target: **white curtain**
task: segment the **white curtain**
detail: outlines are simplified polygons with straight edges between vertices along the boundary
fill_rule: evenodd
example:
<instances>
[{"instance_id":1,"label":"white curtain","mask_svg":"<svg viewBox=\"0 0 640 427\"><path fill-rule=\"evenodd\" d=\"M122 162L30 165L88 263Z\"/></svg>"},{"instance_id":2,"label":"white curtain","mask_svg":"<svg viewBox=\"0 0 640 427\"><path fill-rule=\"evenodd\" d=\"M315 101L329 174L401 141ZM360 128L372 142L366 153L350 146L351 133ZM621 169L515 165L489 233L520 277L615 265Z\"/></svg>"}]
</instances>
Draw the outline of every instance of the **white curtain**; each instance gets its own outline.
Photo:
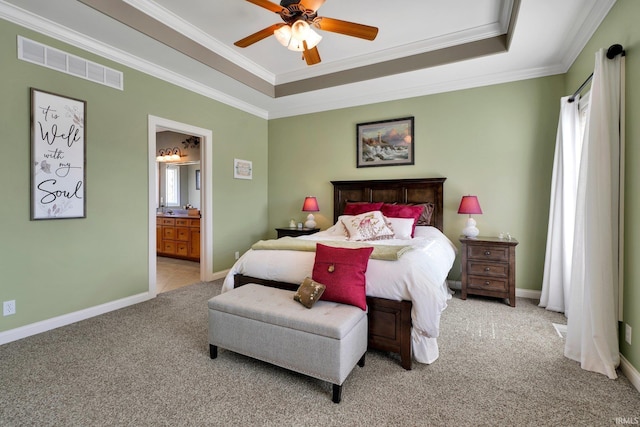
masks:
<instances>
[{"instance_id":1,"label":"white curtain","mask_svg":"<svg viewBox=\"0 0 640 427\"><path fill-rule=\"evenodd\" d=\"M616 368L620 363L617 328L618 306L620 200L620 149L621 145L620 124L622 114L621 75L624 71L623 58L619 56L608 60L603 49L596 53L596 60L591 89L591 96L581 158L576 205L575 230L573 249L569 310L565 356L579 362L583 369L601 373L613 379L617 377Z\"/></svg>"},{"instance_id":2,"label":"white curtain","mask_svg":"<svg viewBox=\"0 0 640 427\"><path fill-rule=\"evenodd\" d=\"M583 137L583 128L580 121L579 102L579 95L574 102L569 102L569 96L561 98L560 116L557 133L552 179L549 221L543 280L541 297L539 305L553 311L568 313L569 292L571 280L571 273L578 178Z\"/></svg>"}]
</instances>

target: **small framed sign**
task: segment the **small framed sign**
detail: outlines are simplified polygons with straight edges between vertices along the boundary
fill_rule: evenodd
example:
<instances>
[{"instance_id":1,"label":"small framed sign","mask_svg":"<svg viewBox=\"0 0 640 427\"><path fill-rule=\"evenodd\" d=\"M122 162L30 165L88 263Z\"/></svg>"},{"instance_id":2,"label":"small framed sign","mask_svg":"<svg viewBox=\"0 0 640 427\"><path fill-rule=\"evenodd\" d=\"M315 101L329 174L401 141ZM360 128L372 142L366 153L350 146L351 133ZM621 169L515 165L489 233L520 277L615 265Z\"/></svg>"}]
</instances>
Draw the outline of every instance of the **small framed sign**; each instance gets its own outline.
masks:
<instances>
[{"instance_id":1,"label":"small framed sign","mask_svg":"<svg viewBox=\"0 0 640 427\"><path fill-rule=\"evenodd\" d=\"M86 218L86 136L85 119L86 102L31 88L31 220L51 219Z\"/></svg>"},{"instance_id":2,"label":"small framed sign","mask_svg":"<svg viewBox=\"0 0 640 427\"><path fill-rule=\"evenodd\" d=\"M252 180L252 162L250 161L238 159L234 159L234 178L241 179L245 179Z\"/></svg>"}]
</instances>

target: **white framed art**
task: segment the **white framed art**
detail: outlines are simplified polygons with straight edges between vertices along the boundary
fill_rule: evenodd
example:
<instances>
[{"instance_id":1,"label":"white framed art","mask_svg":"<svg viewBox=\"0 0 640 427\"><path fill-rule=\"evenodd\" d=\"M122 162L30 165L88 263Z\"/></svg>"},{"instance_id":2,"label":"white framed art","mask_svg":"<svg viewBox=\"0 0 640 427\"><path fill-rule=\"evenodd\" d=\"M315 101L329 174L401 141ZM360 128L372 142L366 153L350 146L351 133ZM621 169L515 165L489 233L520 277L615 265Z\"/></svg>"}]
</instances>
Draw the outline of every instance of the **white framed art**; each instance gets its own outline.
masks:
<instances>
[{"instance_id":1,"label":"white framed art","mask_svg":"<svg viewBox=\"0 0 640 427\"><path fill-rule=\"evenodd\" d=\"M85 184L86 178L86 130L85 126L86 102L79 100L31 88L31 220L75 218L86 218Z\"/></svg>"},{"instance_id":2,"label":"white framed art","mask_svg":"<svg viewBox=\"0 0 640 427\"><path fill-rule=\"evenodd\" d=\"M234 159L234 178L239 179L245 179L252 180L252 162L247 160L238 159Z\"/></svg>"}]
</instances>

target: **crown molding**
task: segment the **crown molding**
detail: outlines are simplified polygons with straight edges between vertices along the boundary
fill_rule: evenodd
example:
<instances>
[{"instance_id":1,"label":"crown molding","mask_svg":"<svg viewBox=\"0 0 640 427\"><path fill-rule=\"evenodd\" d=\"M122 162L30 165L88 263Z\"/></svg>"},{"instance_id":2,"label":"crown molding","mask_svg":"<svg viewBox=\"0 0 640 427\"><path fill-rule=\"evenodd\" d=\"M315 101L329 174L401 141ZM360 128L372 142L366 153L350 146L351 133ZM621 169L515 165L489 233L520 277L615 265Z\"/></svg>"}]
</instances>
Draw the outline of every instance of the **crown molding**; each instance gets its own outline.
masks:
<instances>
[{"instance_id":1,"label":"crown molding","mask_svg":"<svg viewBox=\"0 0 640 427\"><path fill-rule=\"evenodd\" d=\"M247 70L261 79L266 81L273 85L276 83L276 76L272 73L243 56L239 54L233 49L212 37L207 33L187 22L179 16L157 4L157 3L138 0L121 0L126 3L165 25L172 27L174 30L216 53L233 63Z\"/></svg>"},{"instance_id":2,"label":"crown molding","mask_svg":"<svg viewBox=\"0 0 640 427\"><path fill-rule=\"evenodd\" d=\"M395 85L388 91L371 94L365 90L358 91L364 95L356 96L336 89L330 98L324 97L322 101L316 102L307 102L303 105L290 103L282 108L271 108L269 114L269 119L275 119L320 112L367 105L431 95L519 81L555 75L564 73L560 65L553 66L496 73L453 80L449 80L443 83L428 84L399 88ZM380 82L379 86L384 85Z\"/></svg>"},{"instance_id":3,"label":"crown molding","mask_svg":"<svg viewBox=\"0 0 640 427\"><path fill-rule=\"evenodd\" d=\"M233 107L262 118L268 118L268 112L251 104L237 99L217 90L176 73L158 65L129 54L92 38L0 0L0 17L8 21L47 36L94 54L152 76Z\"/></svg>"},{"instance_id":4,"label":"crown molding","mask_svg":"<svg viewBox=\"0 0 640 427\"><path fill-rule=\"evenodd\" d=\"M214 89L225 84L213 82L205 84L125 52L1 0L0 1L0 18L107 59L248 113L267 120L359 106L472 88L566 73L616 1L610 0L597 1L590 10L585 11L587 25L569 29L567 53L555 65L539 68L514 70L452 79L448 76L445 82L431 83L434 79L428 77L434 68L420 70L317 90L305 93L300 93L273 99L261 94L255 97L250 89L243 95L248 102ZM211 70L213 80L224 74ZM466 63L466 67L474 67L473 60ZM128 0L135 3L139 0Z\"/></svg>"},{"instance_id":5,"label":"crown molding","mask_svg":"<svg viewBox=\"0 0 640 427\"><path fill-rule=\"evenodd\" d=\"M566 37L572 42L566 44L566 48L562 56L562 64L564 72L568 71L591 38L616 2L616 0L598 0L588 12L586 12L586 16L584 20L576 19L575 23L569 32L570 36Z\"/></svg>"}]
</instances>

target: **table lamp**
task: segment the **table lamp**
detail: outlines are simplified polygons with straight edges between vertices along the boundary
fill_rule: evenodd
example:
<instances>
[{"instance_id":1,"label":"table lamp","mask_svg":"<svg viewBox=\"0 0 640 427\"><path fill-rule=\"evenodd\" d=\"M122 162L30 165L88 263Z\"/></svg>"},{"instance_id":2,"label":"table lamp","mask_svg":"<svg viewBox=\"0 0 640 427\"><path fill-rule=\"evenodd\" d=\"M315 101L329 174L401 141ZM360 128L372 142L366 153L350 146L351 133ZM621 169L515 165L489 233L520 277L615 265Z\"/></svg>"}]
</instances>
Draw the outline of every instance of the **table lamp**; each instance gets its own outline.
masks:
<instances>
[{"instance_id":1,"label":"table lamp","mask_svg":"<svg viewBox=\"0 0 640 427\"><path fill-rule=\"evenodd\" d=\"M316 197L311 196L307 196L304 201L302 209L303 212L318 212L319 208L318 203ZM309 213L306 220L305 225L304 223L305 228L309 228L311 229L316 227L316 224L313 213Z\"/></svg>"},{"instance_id":2,"label":"table lamp","mask_svg":"<svg viewBox=\"0 0 640 427\"><path fill-rule=\"evenodd\" d=\"M469 196L462 196L462 197L458 211L458 214L468 214L469 216L465 227L462 231L463 235L469 238L474 238L478 236L479 232L478 228L476 226L476 221L470 216L473 214L482 214L482 211L476 196L467 195Z\"/></svg>"}]
</instances>

